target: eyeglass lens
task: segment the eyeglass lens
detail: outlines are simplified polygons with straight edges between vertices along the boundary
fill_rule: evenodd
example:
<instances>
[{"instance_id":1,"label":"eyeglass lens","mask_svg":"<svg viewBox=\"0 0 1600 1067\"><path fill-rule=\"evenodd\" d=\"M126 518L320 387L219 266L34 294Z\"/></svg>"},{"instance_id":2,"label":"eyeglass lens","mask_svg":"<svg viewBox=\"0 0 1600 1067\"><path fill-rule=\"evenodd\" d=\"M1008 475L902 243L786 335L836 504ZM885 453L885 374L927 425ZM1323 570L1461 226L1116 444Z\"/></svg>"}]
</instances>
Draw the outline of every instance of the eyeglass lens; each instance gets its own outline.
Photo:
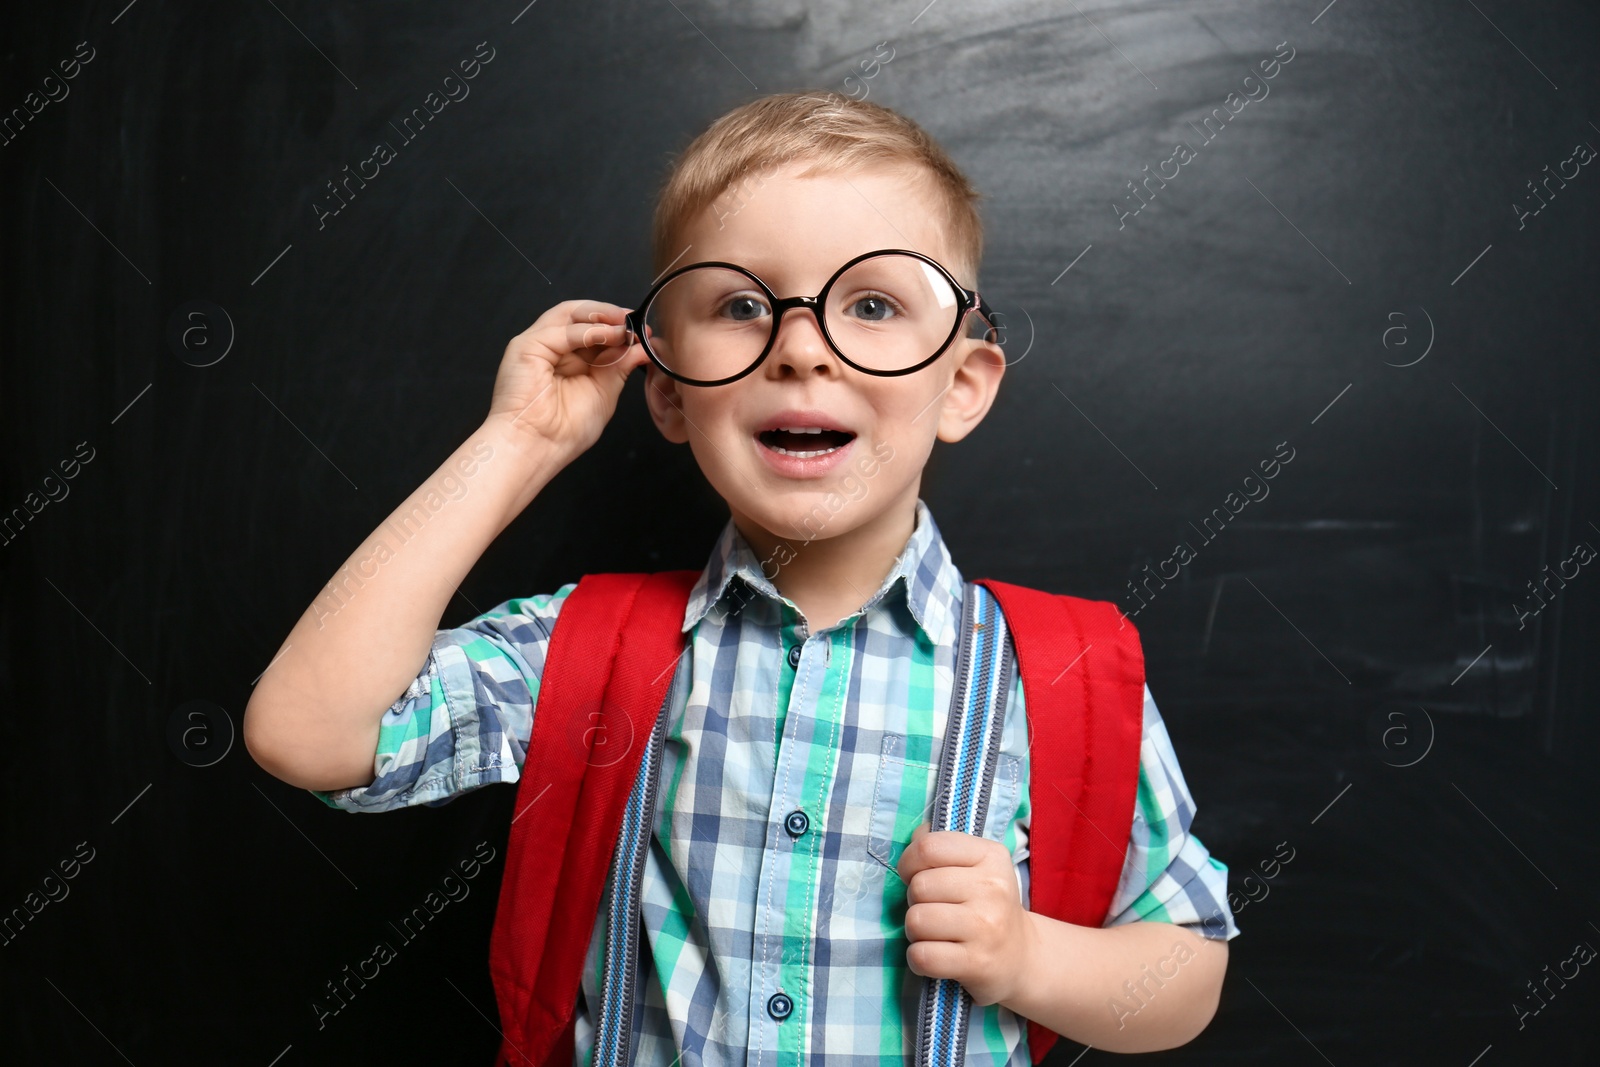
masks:
<instances>
[{"instance_id":1,"label":"eyeglass lens","mask_svg":"<svg viewBox=\"0 0 1600 1067\"><path fill-rule=\"evenodd\" d=\"M884 254L858 262L835 280L826 296L824 309L827 331L840 352L852 361L872 370L893 371L915 366L939 351L950 337L961 314L961 295L941 273L920 258L898 254ZM761 355L777 326L767 297L748 275L721 267L695 267L669 281L656 294L643 314L655 355L673 372L694 380L713 381L742 373Z\"/></svg>"}]
</instances>

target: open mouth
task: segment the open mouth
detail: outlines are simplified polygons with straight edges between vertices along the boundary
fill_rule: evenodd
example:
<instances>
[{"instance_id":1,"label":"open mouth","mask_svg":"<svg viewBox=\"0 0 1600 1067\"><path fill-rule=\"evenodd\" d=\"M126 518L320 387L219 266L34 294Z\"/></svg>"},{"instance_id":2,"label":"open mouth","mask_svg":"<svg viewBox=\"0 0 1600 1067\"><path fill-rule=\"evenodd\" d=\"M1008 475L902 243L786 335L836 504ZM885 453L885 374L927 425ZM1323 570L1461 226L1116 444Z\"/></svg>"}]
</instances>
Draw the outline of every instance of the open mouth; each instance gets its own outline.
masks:
<instances>
[{"instance_id":1,"label":"open mouth","mask_svg":"<svg viewBox=\"0 0 1600 1067\"><path fill-rule=\"evenodd\" d=\"M763 446L779 454L803 458L826 455L848 444L856 435L847 431L816 428L791 428L761 431L756 435Z\"/></svg>"}]
</instances>

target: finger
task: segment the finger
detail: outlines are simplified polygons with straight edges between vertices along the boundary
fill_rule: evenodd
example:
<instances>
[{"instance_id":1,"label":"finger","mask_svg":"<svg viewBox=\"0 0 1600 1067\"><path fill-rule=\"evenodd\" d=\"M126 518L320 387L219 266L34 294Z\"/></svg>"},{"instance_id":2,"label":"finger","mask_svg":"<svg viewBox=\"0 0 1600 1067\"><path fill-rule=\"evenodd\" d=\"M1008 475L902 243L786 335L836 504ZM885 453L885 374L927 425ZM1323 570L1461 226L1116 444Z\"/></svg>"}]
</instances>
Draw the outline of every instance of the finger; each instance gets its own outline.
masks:
<instances>
[{"instance_id":1,"label":"finger","mask_svg":"<svg viewBox=\"0 0 1600 1067\"><path fill-rule=\"evenodd\" d=\"M593 365L608 365L620 358L630 346L631 339L625 324L568 322L547 327L533 333L527 340L558 355L577 354Z\"/></svg>"},{"instance_id":2,"label":"finger","mask_svg":"<svg viewBox=\"0 0 1600 1067\"><path fill-rule=\"evenodd\" d=\"M616 324L624 322L631 309L626 309L614 304L596 301L587 303L595 306L575 309L573 317L575 321Z\"/></svg>"},{"instance_id":3,"label":"finger","mask_svg":"<svg viewBox=\"0 0 1600 1067\"><path fill-rule=\"evenodd\" d=\"M913 877L919 872L925 870L930 866L923 854L921 833L927 829L924 825L914 829L912 839L902 853L897 865L896 870L902 881L908 885Z\"/></svg>"},{"instance_id":4,"label":"finger","mask_svg":"<svg viewBox=\"0 0 1600 1067\"><path fill-rule=\"evenodd\" d=\"M591 366L612 368L625 381L637 368L651 362L642 345L635 342L624 347L606 349L592 357Z\"/></svg>"},{"instance_id":5,"label":"finger","mask_svg":"<svg viewBox=\"0 0 1600 1067\"><path fill-rule=\"evenodd\" d=\"M938 867L924 870L907 882L906 898L908 903L940 902L953 903L963 903L972 900L975 895L969 869L961 867Z\"/></svg>"},{"instance_id":6,"label":"finger","mask_svg":"<svg viewBox=\"0 0 1600 1067\"><path fill-rule=\"evenodd\" d=\"M529 333L554 326L577 322L585 323L596 322L621 323L628 310L608 302L582 299L561 302L551 307L534 322L524 333Z\"/></svg>"},{"instance_id":7,"label":"finger","mask_svg":"<svg viewBox=\"0 0 1600 1067\"><path fill-rule=\"evenodd\" d=\"M635 341L622 354L615 363L595 363L595 366L609 366L623 381L627 381L627 377L646 363L650 363L650 358L645 353L645 347Z\"/></svg>"},{"instance_id":8,"label":"finger","mask_svg":"<svg viewBox=\"0 0 1600 1067\"><path fill-rule=\"evenodd\" d=\"M977 932L977 921L972 909L964 905L941 902L921 902L906 911L905 927L908 938L920 942L947 942L960 943L971 939Z\"/></svg>"},{"instance_id":9,"label":"finger","mask_svg":"<svg viewBox=\"0 0 1600 1067\"><path fill-rule=\"evenodd\" d=\"M620 322L629 310L610 302L584 299L565 302L562 306L567 307L571 321L596 322Z\"/></svg>"},{"instance_id":10,"label":"finger","mask_svg":"<svg viewBox=\"0 0 1600 1067\"><path fill-rule=\"evenodd\" d=\"M898 869L902 880L909 881L916 872L932 867L956 866L969 867L982 862L985 852L984 839L958 831L932 831L920 825L914 832L912 840L902 855Z\"/></svg>"},{"instance_id":11,"label":"finger","mask_svg":"<svg viewBox=\"0 0 1600 1067\"><path fill-rule=\"evenodd\" d=\"M975 834L952 830L930 831L923 845L923 850L933 857L935 866L976 866L984 860L991 850L991 846L997 844Z\"/></svg>"},{"instance_id":12,"label":"finger","mask_svg":"<svg viewBox=\"0 0 1600 1067\"><path fill-rule=\"evenodd\" d=\"M958 979L967 974L970 963L970 952L964 943L931 940L917 942L907 947L906 960L909 969L922 977Z\"/></svg>"},{"instance_id":13,"label":"finger","mask_svg":"<svg viewBox=\"0 0 1600 1067\"><path fill-rule=\"evenodd\" d=\"M598 349L617 347L626 348L631 346L633 338L625 324L601 323L573 323L566 328L569 341L575 333L579 342L573 348Z\"/></svg>"}]
</instances>

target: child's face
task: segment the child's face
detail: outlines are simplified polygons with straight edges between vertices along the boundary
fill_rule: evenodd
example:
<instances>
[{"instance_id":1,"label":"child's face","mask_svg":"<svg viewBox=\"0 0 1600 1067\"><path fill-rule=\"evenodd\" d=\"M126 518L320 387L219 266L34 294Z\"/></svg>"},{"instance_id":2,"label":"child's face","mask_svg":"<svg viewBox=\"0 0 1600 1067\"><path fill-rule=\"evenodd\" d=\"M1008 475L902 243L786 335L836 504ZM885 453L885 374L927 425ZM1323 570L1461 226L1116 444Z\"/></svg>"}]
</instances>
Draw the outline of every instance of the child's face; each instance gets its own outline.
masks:
<instances>
[{"instance_id":1,"label":"child's face","mask_svg":"<svg viewBox=\"0 0 1600 1067\"><path fill-rule=\"evenodd\" d=\"M729 385L685 386L649 364L645 391L653 416L668 441L689 444L701 469L747 535L752 524L784 540L839 536L884 517L897 522L914 508L922 472L935 440L959 441L982 419L994 397L1005 363L999 346L960 334L936 361L913 373L893 377L868 374L847 365L829 348L811 312L797 308L784 314L770 354L755 370ZM856 255L881 249L909 249L930 256L961 278L964 272L944 238L935 201L910 166L878 166L801 179L801 162L775 170L763 183L748 183L740 195L715 201L678 236L677 248L688 247L675 266L714 260L737 264L756 274L779 298L816 294L837 270ZM824 421L793 414L818 412L829 426L855 433L854 438L827 456L805 459L784 456L762 441L761 432L775 425L816 425ZM827 445L827 434L811 437L810 451Z\"/></svg>"}]
</instances>

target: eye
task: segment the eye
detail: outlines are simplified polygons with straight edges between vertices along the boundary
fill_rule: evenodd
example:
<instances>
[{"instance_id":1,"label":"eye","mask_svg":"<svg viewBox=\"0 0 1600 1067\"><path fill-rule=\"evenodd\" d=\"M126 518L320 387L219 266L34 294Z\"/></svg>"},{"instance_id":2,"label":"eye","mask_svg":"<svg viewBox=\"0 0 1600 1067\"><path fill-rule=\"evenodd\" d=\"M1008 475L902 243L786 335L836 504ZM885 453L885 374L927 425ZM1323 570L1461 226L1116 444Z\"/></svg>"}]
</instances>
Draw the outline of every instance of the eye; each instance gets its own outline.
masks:
<instances>
[{"instance_id":1,"label":"eye","mask_svg":"<svg viewBox=\"0 0 1600 1067\"><path fill-rule=\"evenodd\" d=\"M852 317L868 322L884 322L900 314L901 309L886 295L879 293L867 293L859 296L850 304L848 310Z\"/></svg>"},{"instance_id":2,"label":"eye","mask_svg":"<svg viewBox=\"0 0 1600 1067\"><path fill-rule=\"evenodd\" d=\"M719 313L723 316L736 322L749 322L764 317L769 311L764 297L760 294L747 292L734 294L728 297L722 302Z\"/></svg>"}]
</instances>

